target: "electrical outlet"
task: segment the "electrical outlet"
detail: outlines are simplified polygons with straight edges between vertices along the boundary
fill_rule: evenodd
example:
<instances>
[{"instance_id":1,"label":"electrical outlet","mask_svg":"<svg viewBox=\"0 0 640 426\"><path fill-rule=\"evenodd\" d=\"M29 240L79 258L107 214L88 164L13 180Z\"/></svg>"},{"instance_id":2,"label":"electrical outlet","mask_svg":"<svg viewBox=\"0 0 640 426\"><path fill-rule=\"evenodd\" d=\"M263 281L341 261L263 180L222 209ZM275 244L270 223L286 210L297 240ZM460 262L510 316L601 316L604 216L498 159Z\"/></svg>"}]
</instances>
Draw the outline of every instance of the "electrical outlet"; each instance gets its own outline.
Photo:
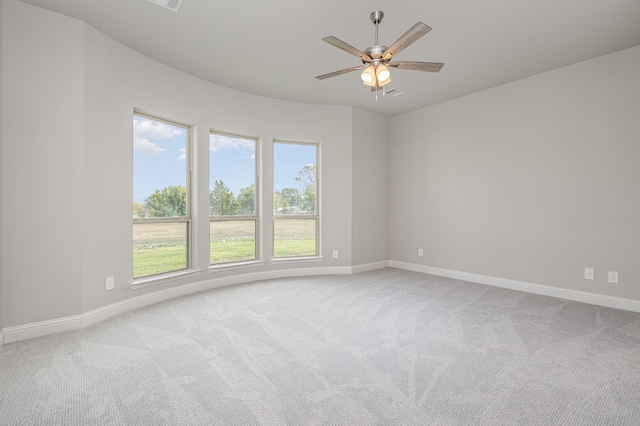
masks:
<instances>
[{"instance_id":1,"label":"electrical outlet","mask_svg":"<svg viewBox=\"0 0 640 426\"><path fill-rule=\"evenodd\" d=\"M339 257L338 254L338 250L333 250L333 258L337 258Z\"/></svg>"},{"instance_id":2,"label":"electrical outlet","mask_svg":"<svg viewBox=\"0 0 640 426\"><path fill-rule=\"evenodd\" d=\"M105 290L108 291L113 290L115 285L114 284L114 277L107 277L105 281Z\"/></svg>"},{"instance_id":3,"label":"electrical outlet","mask_svg":"<svg viewBox=\"0 0 640 426\"><path fill-rule=\"evenodd\" d=\"M418 251L418 256L422 257L423 255L423 250L421 247Z\"/></svg>"},{"instance_id":4,"label":"electrical outlet","mask_svg":"<svg viewBox=\"0 0 640 426\"><path fill-rule=\"evenodd\" d=\"M584 271L584 278L590 280L594 280L594 269L590 268L585 268Z\"/></svg>"},{"instance_id":5,"label":"electrical outlet","mask_svg":"<svg viewBox=\"0 0 640 426\"><path fill-rule=\"evenodd\" d=\"M613 271L609 271L608 274L608 282L611 283L618 283L618 272Z\"/></svg>"}]
</instances>

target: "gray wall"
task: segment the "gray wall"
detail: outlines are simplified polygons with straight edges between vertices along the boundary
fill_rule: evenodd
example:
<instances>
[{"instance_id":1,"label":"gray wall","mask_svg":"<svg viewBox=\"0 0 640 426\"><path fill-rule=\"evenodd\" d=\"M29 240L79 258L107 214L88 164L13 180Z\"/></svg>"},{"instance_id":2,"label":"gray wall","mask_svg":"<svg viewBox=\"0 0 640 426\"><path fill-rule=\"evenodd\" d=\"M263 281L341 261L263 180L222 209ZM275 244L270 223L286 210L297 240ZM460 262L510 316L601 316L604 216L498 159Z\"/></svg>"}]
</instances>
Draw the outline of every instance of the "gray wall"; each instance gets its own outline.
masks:
<instances>
[{"instance_id":1,"label":"gray wall","mask_svg":"<svg viewBox=\"0 0 640 426\"><path fill-rule=\"evenodd\" d=\"M4 327L78 314L82 312L82 291L83 155L83 139L82 126L84 114L83 77L83 23L14 1L4 1L3 20L3 142L2 169L3 177L2 216L3 220L2 243L2 271Z\"/></svg>"},{"instance_id":2,"label":"gray wall","mask_svg":"<svg viewBox=\"0 0 640 426\"><path fill-rule=\"evenodd\" d=\"M447 269L640 300L640 129L640 46L532 77L400 116L391 119L391 260ZM608 284L606 275L609 270L619 272L620 284ZM593 282L582 278L585 266L595 268L596 278ZM424 257L418 257L418 248L424 248Z\"/></svg>"},{"instance_id":3,"label":"gray wall","mask_svg":"<svg viewBox=\"0 0 640 426\"><path fill-rule=\"evenodd\" d=\"M352 148L353 152L352 177L353 184L352 199L353 220L352 227L352 264L356 266L389 260L389 118L354 107L353 114L353 125Z\"/></svg>"},{"instance_id":4,"label":"gray wall","mask_svg":"<svg viewBox=\"0 0 640 426\"><path fill-rule=\"evenodd\" d=\"M352 109L347 107L300 104L261 97L221 87L164 66L128 48L79 21L12 0L5 0L3 102L12 106L5 110L3 126L3 252L4 328L74 315L169 287L233 275L297 268L347 267L351 265ZM135 108L195 126L195 186L200 189L195 208L197 246L195 250L196 266L202 270L201 275L132 291L131 284L132 113ZM263 161L263 248L266 254L264 267L208 272L208 129L261 137ZM272 263L269 258L271 242L272 138L321 143L321 217L324 260L293 263ZM115 291L105 292L104 281L107 276L115 276ZM333 249L340 250L340 259L330 258Z\"/></svg>"}]
</instances>

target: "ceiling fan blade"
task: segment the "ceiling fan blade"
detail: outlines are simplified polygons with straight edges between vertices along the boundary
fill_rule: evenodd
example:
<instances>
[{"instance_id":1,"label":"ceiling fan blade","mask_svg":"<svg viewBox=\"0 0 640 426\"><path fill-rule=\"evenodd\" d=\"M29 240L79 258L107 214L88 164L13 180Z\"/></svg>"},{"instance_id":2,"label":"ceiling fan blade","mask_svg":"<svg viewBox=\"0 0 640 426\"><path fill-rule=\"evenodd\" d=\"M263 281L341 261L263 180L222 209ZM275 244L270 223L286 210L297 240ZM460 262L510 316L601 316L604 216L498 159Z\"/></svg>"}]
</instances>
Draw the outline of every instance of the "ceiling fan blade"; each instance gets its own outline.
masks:
<instances>
[{"instance_id":1,"label":"ceiling fan blade","mask_svg":"<svg viewBox=\"0 0 640 426\"><path fill-rule=\"evenodd\" d=\"M331 72L328 74L323 74L316 77L319 80L324 80L325 78L329 78L348 73L348 72L360 70L365 67L362 66L358 67L348 68L343 70Z\"/></svg>"},{"instance_id":2,"label":"ceiling fan blade","mask_svg":"<svg viewBox=\"0 0 640 426\"><path fill-rule=\"evenodd\" d=\"M384 60L389 60L393 56L400 52L426 34L432 29L432 28L421 22L418 22L399 38L384 52L383 56Z\"/></svg>"},{"instance_id":3,"label":"ceiling fan blade","mask_svg":"<svg viewBox=\"0 0 640 426\"><path fill-rule=\"evenodd\" d=\"M436 72L440 71L444 65L444 63L426 62L405 61L389 62L388 66L393 68L411 70L419 71Z\"/></svg>"},{"instance_id":4,"label":"ceiling fan blade","mask_svg":"<svg viewBox=\"0 0 640 426\"><path fill-rule=\"evenodd\" d=\"M363 52L343 41L333 36L329 36L322 39L324 41L332 45L349 53L362 59L363 61L370 62L371 58Z\"/></svg>"},{"instance_id":5,"label":"ceiling fan blade","mask_svg":"<svg viewBox=\"0 0 640 426\"><path fill-rule=\"evenodd\" d=\"M365 68L363 67L365 66L361 66L357 67L354 67L337 71L322 75L315 77L320 80L321 80L340 75L350 72Z\"/></svg>"}]
</instances>

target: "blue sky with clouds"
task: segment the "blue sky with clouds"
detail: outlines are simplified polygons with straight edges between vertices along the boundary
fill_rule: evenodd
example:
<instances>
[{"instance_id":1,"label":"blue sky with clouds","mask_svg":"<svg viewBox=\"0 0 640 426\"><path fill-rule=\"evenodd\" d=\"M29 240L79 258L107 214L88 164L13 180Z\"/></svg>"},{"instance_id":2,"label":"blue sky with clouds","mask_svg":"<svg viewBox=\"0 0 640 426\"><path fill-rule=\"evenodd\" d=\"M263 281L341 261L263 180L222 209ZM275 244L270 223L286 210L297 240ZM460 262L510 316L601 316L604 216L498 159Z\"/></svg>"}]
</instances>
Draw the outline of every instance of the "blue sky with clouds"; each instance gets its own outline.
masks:
<instances>
[{"instance_id":1,"label":"blue sky with clouds","mask_svg":"<svg viewBox=\"0 0 640 426\"><path fill-rule=\"evenodd\" d=\"M133 147L134 151L134 169L133 196L134 200L143 203L146 198L158 189L173 185L185 186L187 173L186 152L188 131L184 128L134 115L133 125L134 133ZM255 174L255 141L232 136L212 134L209 141L210 177L209 188L213 187L215 180L222 180L237 196L241 189L253 183ZM298 188L294 178L305 165L316 163L316 146L284 143L274 143L274 185L276 190L288 187Z\"/></svg>"},{"instance_id":2,"label":"blue sky with clouds","mask_svg":"<svg viewBox=\"0 0 640 426\"><path fill-rule=\"evenodd\" d=\"M316 146L312 145L281 143L274 143L274 189L277 191L287 187L300 189L298 185L294 180L300 170L306 165L311 164L316 164Z\"/></svg>"},{"instance_id":3,"label":"blue sky with clouds","mask_svg":"<svg viewBox=\"0 0 640 426\"><path fill-rule=\"evenodd\" d=\"M134 116L133 125L133 147L134 151L133 162L133 200L143 203L145 198L154 193L158 189L173 185L186 186L187 169L186 154L188 131L184 128L157 121L153 121L139 116Z\"/></svg>"},{"instance_id":4,"label":"blue sky with clouds","mask_svg":"<svg viewBox=\"0 0 640 426\"><path fill-rule=\"evenodd\" d=\"M222 180L227 187L238 197L241 189L249 186L255 183L255 170L256 164L255 155L256 141L252 139L247 139L231 136L215 134L211 134L209 140L209 188L212 189L216 180Z\"/></svg>"}]
</instances>

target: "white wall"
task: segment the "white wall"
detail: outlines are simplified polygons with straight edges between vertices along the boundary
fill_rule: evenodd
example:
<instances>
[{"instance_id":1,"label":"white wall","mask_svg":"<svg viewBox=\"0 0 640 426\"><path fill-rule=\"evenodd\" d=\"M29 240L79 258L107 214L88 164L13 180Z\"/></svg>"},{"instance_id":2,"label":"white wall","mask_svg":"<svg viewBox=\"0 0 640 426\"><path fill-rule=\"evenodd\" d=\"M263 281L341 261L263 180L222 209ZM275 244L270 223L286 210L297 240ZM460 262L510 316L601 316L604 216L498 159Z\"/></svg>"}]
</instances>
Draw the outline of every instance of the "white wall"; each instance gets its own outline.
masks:
<instances>
[{"instance_id":1,"label":"white wall","mask_svg":"<svg viewBox=\"0 0 640 426\"><path fill-rule=\"evenodd\" d=\"M3 54L2 189L2 278L4 327L82 313L82 278L83 152L83 119L84 115L82 43L83 23L14 1L6 0L3 6Z\"/></svg>"},{"instance_id":2,"label":"white wall","mask_svg":"<svg viewBox=\"0 0 640 426\"><path fill-rule=\"evenodd\" d=\"M353 212L352 235L352 265L365 265L380 262L386 262L389 258L389 118L357 108L353 108L353 154L352 175L353 187L352 196Z\"/></svg>"},{"instance_id":3,"label":"white wall","mask_svg":"<svg viewBox=\"0 0 640 426\"><path fill-rule=\"evenodd\" d=\"M618 52L396 117L391 119L391 259L421 265L640 300L640 166L640 46ZM595 267L596 279L592 281L582 279L584 267ZM609 270L619 272L620 284L608 284L606 275ZM418 248L424 248L424 257L418 257Z\"/></svg>"},{"instance_id":4,"label":"white wall","mask_svg":"<svg viewBox=\"0 0 640 426\"><path fill-rule=\"evenodd\" d=\"M351 266L352 108L294 103L256 96L214 85L158 63L118 43L84 23L12 0L5 0L4 103L12 106L10 115L5 111L3 127L4 234L2 239L4 262L5 328L75 315L162 289L232 275L298 268L338 268ZM203 270L199 276L132 291L131 287L132 113L134 108L195 126L195 185L199 193L195 208L196 266ZM263 218L265 266L242 270L208 272L208 129L261 137L263 152ZM269 258L271 242L272 138L321 143L321 217L324 260L272 264ZM115 276L116 290L105 293L104 282L106 276ZM341 252L339 260L330 258L333 248Z\"/></svg>"}]
</instances>

